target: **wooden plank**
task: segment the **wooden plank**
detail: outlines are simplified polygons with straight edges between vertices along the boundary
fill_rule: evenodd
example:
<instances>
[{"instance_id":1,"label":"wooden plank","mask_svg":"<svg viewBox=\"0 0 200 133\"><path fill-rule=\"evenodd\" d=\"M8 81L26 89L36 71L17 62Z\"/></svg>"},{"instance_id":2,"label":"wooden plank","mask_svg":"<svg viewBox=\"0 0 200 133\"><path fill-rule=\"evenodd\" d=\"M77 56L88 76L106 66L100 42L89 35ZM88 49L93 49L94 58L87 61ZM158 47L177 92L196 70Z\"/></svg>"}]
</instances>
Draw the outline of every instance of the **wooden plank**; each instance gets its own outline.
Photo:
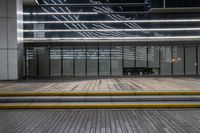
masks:
<instances>
[{"instance_id":1,"label":"wooden plank","mask_svg":"<svg viewBox=\"0 0 200 133\"><path fill-rule=\"evenodd\" d=\"M87 133L105 132L106 133L121 133L119 132L128 133L136 132L145 133L188 133L200 133L200 109L156 109L152 109L118 110L66 110L62 109L60 110L0 110L0 132L3 133L42 133L47 132L52 133L56 132L57 133L71 132L76 133L80 132Z\"/></svg>"},{"instance_id":2,"label":"wooden plank","mask_svg":"<svg viewBox=\"0 0 200 133\"><path fill-rule=\"evenodd\" d=\"M72 79L67 79L62 81L56 80L49 80L27 81L19 81L21 82L15 81L12 82L8 81L0 81L0 92L54 92L61 92L82 91L86 91L84 92L93 91L146 91L198 91L200 87L200 78L196 78L188 77L187 78L183 77L176 78L172 77L147 77L143 78L143 77L138 78L134 77L129 77L107 78L94 78L88 79L84 77L84 78L76 80L76 79L70 80Z\"/></svg>"}]
</instances>

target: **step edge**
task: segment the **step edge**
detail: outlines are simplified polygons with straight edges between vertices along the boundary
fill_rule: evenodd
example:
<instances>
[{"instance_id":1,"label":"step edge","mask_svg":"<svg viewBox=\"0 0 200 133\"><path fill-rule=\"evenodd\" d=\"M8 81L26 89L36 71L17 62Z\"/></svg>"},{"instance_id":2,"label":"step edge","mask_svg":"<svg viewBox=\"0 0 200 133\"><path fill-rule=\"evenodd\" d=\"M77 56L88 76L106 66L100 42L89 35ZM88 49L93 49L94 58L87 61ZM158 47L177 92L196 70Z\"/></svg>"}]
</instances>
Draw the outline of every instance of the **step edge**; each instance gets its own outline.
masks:
<instances>
[{"instance_id":1,"label":"step edge","mask_svg":"<svg viewBox=\"0 0 200 133\"><path fill-rule=\"evenodd\" d=\"M157 91L159 92L143 91L145 92L141 91L143 92L0 92L0 97L19 96L123 96L140 95L200 95L200 91Z\"/></svg>"},{"instance_id":2,"label":"step edge","mask_svg":"<svg viewBox=\"0 0 200 133\"><path fill-rule=\"evenodd\" d=\"M65 105L51 104L37 104L33 105L29 104L27 105L21 104L15 105L17 104L5 105L1 105L0 103L0 109L109 109L122 108L126 109L124 108L200 108L200 104L196 104L192 103L191 104L187 103L177 104L173 103L169 104L145 104L139 103L141 104L99 104L101 105L93 104L88 105L76 104Z\"/></svg>"}]
</instances>

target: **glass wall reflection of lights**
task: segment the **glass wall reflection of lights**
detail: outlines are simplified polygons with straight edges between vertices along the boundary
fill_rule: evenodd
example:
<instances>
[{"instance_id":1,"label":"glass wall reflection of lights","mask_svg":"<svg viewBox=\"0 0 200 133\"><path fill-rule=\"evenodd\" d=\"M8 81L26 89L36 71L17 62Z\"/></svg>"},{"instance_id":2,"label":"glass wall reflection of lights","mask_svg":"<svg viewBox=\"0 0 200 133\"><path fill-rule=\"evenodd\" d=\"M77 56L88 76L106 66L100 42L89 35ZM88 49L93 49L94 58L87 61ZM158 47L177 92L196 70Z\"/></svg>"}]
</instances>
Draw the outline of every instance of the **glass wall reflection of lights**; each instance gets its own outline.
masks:
<instances>
[{"instance_id":1,"label":"glass wall reflection of lights","mask_svg":"<svg viewBox=\"0 0 200 133\"><path fill-rule=\"evenodd\" d=\"M163 13L162 9L156 10L155 13L153 8L158 6L163 5L162 1L154 0L123 0L125 1L117 0L108 1L102 0L66 0L41 0L40 6L25 6L23 14L24 22L23 20L24 28L23 30L24 34L24 41L27 42L38 41L42 42L49 41L47 42L56 41L92 41L90 40L100 41L105 40L110 41L114 40L147 41L151 39L159 41L171 40L194 39L200 39L200 23L199 12L187 12L187 10L182 12L174 11L175 10ZM192 7L199 6L200 2L196 2L197 0L190 2L192 0L187 0L180 5L177 3L181 3L173 0L169 2L166 2L166 7Z\"/></svg>"},{"instance_id":2,"label":"glass wall reflection of lights","mask_svg":"<svg viewBox=\"0 0 200 133\"><path fill-rule=\"evenodd\" d=\"M196 46L135 46L126 46L118 45L114 46L112 45L110 46L69 46L51 47L48 49L44 47L30 47L26 48L25 58L26 60L26 77L52 77L65 76L63 77L72 76L124 76L122 75L131 76L175 76L192 75L192 76L200 74L200 47ZM41 64L45 63L45 67Z\"/></svg>"},{"instance_id":3,"label":"glass wall reflection of lights","mask_svg":"<svg viewBox=\"0 0 200 133\"><path fill-rule=\"evenodd\" d=\"M199 44L200 38L200 17L199 12L200 1L194 0L182 0L181 2L177 0L168 0L164 2L163 0L87 0L40 0L38 4L33 6L25 5L23 9L23 30L19 31L23 33L23 38L25 49L25 77L44 77L97 76L187 76L195 76L200 75L200 48Z\"/></svg>"}]
</instances>

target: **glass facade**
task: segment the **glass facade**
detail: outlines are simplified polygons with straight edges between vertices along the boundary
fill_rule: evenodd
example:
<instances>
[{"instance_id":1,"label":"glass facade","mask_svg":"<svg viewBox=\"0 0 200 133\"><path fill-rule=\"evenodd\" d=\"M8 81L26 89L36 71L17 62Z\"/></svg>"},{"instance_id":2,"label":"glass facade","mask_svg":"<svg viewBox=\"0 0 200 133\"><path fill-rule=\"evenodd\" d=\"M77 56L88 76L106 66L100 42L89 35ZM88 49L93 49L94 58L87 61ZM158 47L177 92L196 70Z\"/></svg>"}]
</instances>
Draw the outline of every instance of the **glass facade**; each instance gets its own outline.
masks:
<instances>
[{"instance_id":1,"label":"glass facade","mask_svg":"<svg viewBox=\"0 0 200 133\"><path fill-rule=\"evenodd\" d=\"M76 47L74 50L74 54L75 62L74 60L75 64L74 63L75 67L74 65L75 70L75 76L86 76L86 67L87 69L86 64L86 49L83 47Z\"/></svg>"},{"instance_id":2,"label":"glass facade","mask_svg":"<svg viewBox=\"0 0 200 133\"><path fill-rule=\"evenodd\" d=\"M184 75L184 48L179 46L173 46L172 56L173 55L172 62L173 64L172 63L173 67L173 74L176 75Z\"/></svg>"},{"instance_id":3,"label":"glass facade","mask_svg":"<svg viewBox=\"0 0 200 133\"><path fill-rule=\"evenodd\" d=\"M89 46L87 48L87 76L98 76L98 52L99 52L97 47Z\"/></svg>"},{"instance_id":4,"label":"glass facade","mask_svg":"<svg viewBox=\"0 0 200 133\"><path fill-rule=\"evenodd\" d=\"M200 7L200 3L195 0L123 0L46 0L39 0L39 6L25 6L23 13L24 34L25 56L25 76L30 77L46 77L69 76L120 76L124 75L153 76L167 76L200 75L200 50L199 46L200 36L200 21L199 10L192 7Z\"/></svg>"},{"instance_id":5,"label":"glass facade","mask_svg":"<svg viewBox=\"0 0 200 133\"><path fill-rule=\"evenodd\" d=\"M107 76L111 75L111 48L106 46L101 46L103 47L99 47L99 75L102 76Z\"/></svg>"},{"instance_id":6,"label":"glass facade","mask_svg":"<svg viewBox=\"0 0 200 133\"><path fill-rule=\"evenodd\" d=\"M49 57L50 59L49 54L49 49L45 47L40 47L38 48L37 49L37 60L36 58L37 62L37 77L46 77L50 74L49 73L50 68L48 67L49 65Z\"/></svg>"},{"instance_id":7,"label":"glass facade","mask_svg":"<svg viewBox=\"0 0 200 133\"><path fill-rule=\"evenodd\" d=\"M199 68L200 64L199 60L200 54L200 47L196 46L122 46L118 45L114 46L69 46L51 47L48 49L42 47L26 48L26 77L44 77L67 76L121 76L125 75L152 76L182 76L199 75Z\"/></svg>"},{"instance_id":8,"label":"glass facade","mask_svg":"<svg viewBox=\"0 0 200 133\"><path fill-rule=\"evenodd\" d=\"M112 46L111 49L111 72L112 76L118 76L122 75L122 47L120 46Z\"/></svg>"},{"instance_id":9,"label":"glass facade","mask_svg":"<svg viewBox=\"0 0 200 133\"><path fill-rule=\"evenodd\" d=\"M25 75L27 75L31 77L37 76L38 75L37 72L37 63L38 65L37 60L37 51L33 48L29 48L31 49L27 48L26 50L25 61L25 69L26 67L25 71Z\"/></svg>"},{"instance_id":10,"label":"glass facade","mask_svg":"<svg viewBox=\"0 0 200 133\"><path fill-rule=\"evenodd\" d=\"M123 53L124 67L126 68L130 68L135 67L135 47L133 46L124 46L123 49Z\"/></svg>"},{"instance_id":11,"label":"glass facade","mask_svg":"<svg viewBox=\"0 0 200 133\"><path fill-rule=\"evenodd\" d=\"M147 64L148 62L148 67L153 69L147 74L152 75L159 75L160 67L160 53L159 46L148 46L150 47L146 47L148 48L148 52L147 57L148 55L148 60Z\"/></svg>"},{"instance_id":12,"label":"glass facade","mask_svg":"<svg viewBox=\"0 0 200 133\"><path fill-rule=\"evenodd\" d=\"M50 75L53 76L61 76L61 49L55 48L51 48L50 51Z\"/></svg>"},{"instance_id":13,"label":"glass facade","mask_svg":"<svg viewBox=\"0 0 200 133\"><path fill-rule=\"evenodd\" d=\"M67 46L61 48L61 52L62 56L61 55L62 59L61 58L62 62L62 67L61 71L63 76L73 76L74 74L74 70L75 70L73 66L74 66L74 52L73 47Z\"/></svg>"},{"instance_id":14,"label":"glass facade","mask_svg":"<svg viewBox=\"0 0 200 133\"><path fill-rule=\"evenodd\" d=\"M171 46L161 46L160 48L160 52L161 56L160 54L161 62L160 69L161 75L171 75L172 73L172 51Z\"/></svg>"},{"instance_id":15,"label":"glass facade","mask_svg":"<svg viewBox=\"0 0 200 133\"><path fill-rule=\"evenodd\" d=\"M171 11L163 13L162 11L154 11L153 7L160 7L160 5L164 5L167 7L189 7L200 6L199 2L188 0L178 1L180 0L165 0L165 3L161 0L127 0L123 1L119 0L114 1L96 0L78 0L74 1L66 0L41 0L40 6L32 6L24 7L24 42L55 42L72 41L111 41L115 40L126 41L146 41L150 40L155 41L185 40L197 38L200 39L200 30L197 28L200 27L199 12L187 12L187 10L180 12L173 12Z\"/></svg>"},{"instance_id":16,"label":"glass facade","mask_svg":"<svg viewBox=\"0 0 200 133\"><path fill-rule=\"evenodd\" d=\"M185 73L188 75L192 75L196 74L196 64L197 66L196 57L197 59L196 54L196 47L194 46L190 46L192 47L186 47L185 50L185 55L188 55L186 56L185 57Z\"/></svg>"}]
</instances>

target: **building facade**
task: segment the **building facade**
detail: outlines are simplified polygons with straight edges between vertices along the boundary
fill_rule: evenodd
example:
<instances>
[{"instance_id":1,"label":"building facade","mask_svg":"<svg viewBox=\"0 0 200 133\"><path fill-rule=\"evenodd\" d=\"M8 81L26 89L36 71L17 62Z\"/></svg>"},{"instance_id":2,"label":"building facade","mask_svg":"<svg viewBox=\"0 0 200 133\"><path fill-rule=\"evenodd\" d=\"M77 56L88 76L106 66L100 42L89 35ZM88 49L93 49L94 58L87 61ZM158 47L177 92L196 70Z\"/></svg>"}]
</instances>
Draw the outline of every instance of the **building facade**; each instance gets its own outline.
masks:
<instances>
[{"instance_id":1,"label":"building facade","mask_svg":"<svg viewBox=\"0 0 200 133\"><path fill-rule=\"evenodd\" d=\"M175 1L169 0L161 1L149 0L127 0L123 1L117 0L83 0L79 1L69 0L41 0L38 6L24 8L24 31L25 53L25 77L43 77L66 76L118 76L129 75L152 76L195 76L200 74L200 49L199 45L200 33L199 2L196 0Z\"/></svg>"},{"instance_id":2,"label":"building facade","mask_svg":"<svg viewBox=\"0 0 200 133\"><path fill-rule=\"evenodd\" d=\"M35 4L25 4L23 8L23 29L18 32L23 33L24 53L24 64L23 68L24 72L23 77L54 77L87 76L152 76L200 76L200 1L196 0L122 0L35 0Z\"/></svg>"}]
</instances>

